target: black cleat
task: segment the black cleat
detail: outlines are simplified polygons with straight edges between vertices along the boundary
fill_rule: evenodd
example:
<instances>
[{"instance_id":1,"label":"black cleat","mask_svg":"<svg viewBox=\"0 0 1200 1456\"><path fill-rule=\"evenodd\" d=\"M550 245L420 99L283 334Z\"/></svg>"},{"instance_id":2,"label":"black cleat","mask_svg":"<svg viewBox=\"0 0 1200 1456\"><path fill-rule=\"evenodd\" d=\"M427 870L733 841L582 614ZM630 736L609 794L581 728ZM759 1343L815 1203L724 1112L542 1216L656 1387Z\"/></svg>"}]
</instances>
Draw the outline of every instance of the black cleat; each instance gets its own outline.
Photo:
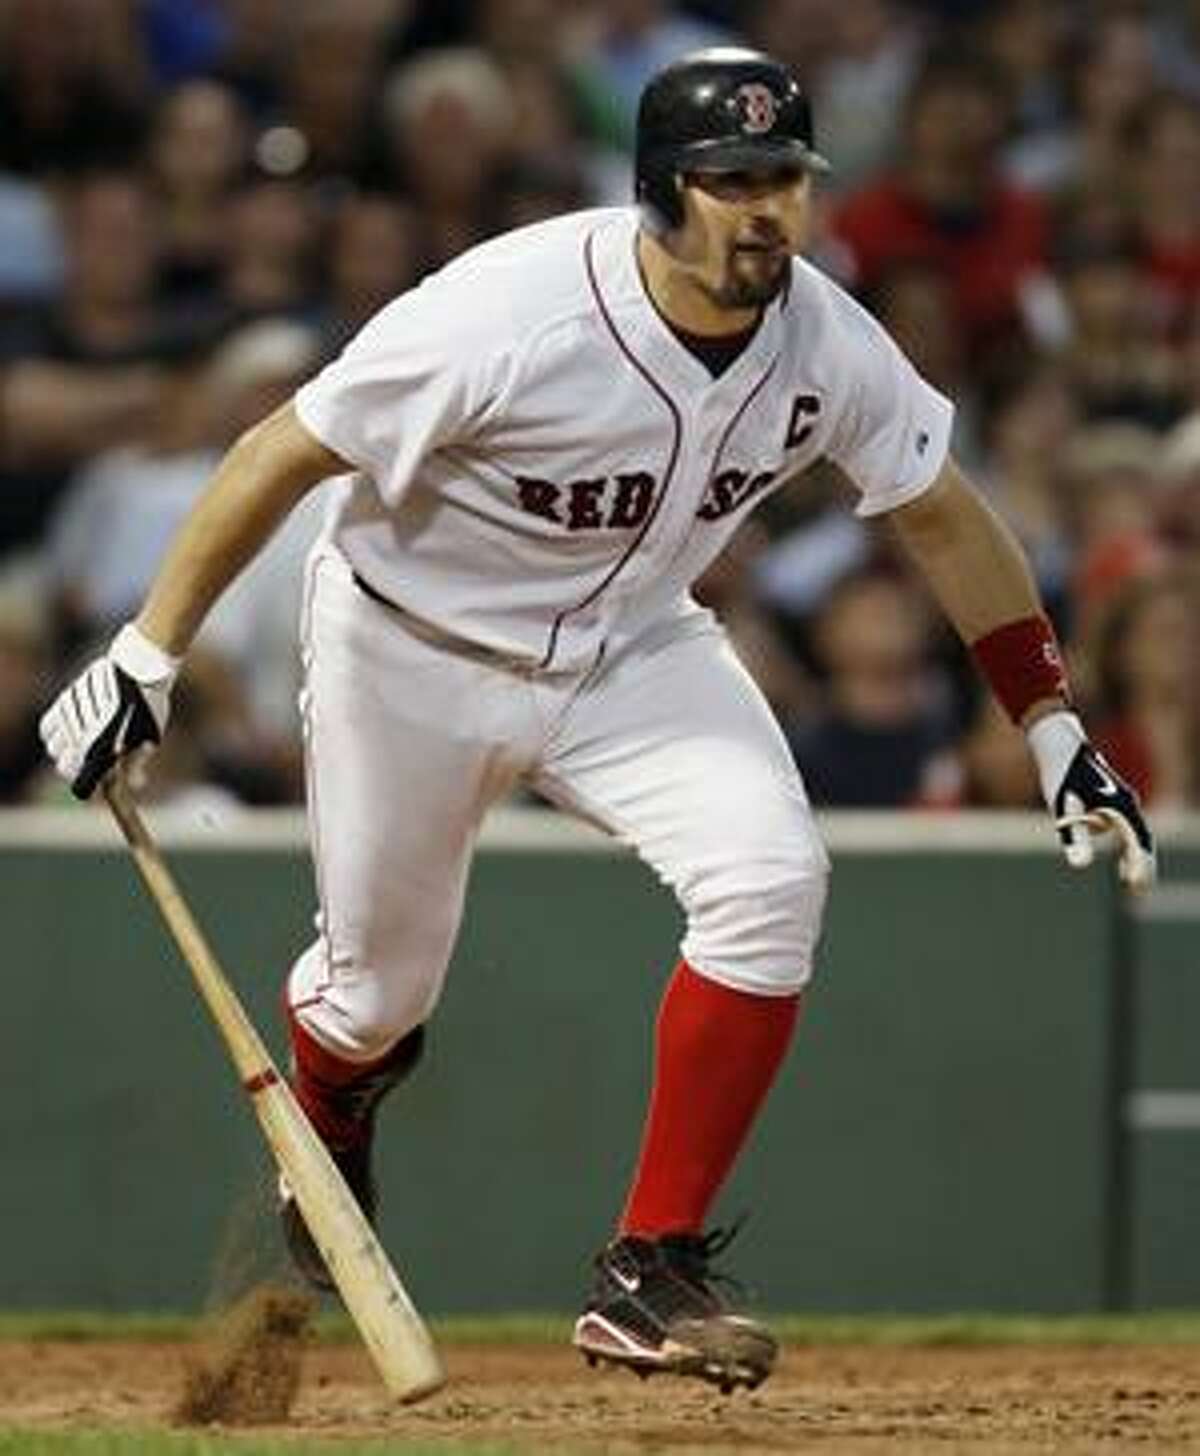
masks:
<instances>
[{"instance_id":1,"label":"black cleat","mask_svg":"<svg viewBox=\"0 0 1200 1456\"><path fill-rule=\"evenodd\" d=\"M717 1231L708 1235L674 1234L651 1239L628 1235L618 1238L598 1255L593 1293L575 1325L573 1343L590 1362L601 1360L629 1368L644 1377L659 1371L691 1376L713 1383L726 1395L740 1385L754 1390L771 1372L779 1350L775 1337L759 1322L732 1311L713 1286L724 1279L709 1269L710 1259L727 1245L733 1235Z\"/></svg>"},{"instance_id":2,"label":"black cleat","mask_svg":"<svg viewBox=\"0 0 1200 1456\"><path fill-rule=\"evenodd\" d=\"M318 1092L332 1119L347 1130L344 1138L326 1142L327 1149L368 1221L374 1226L378 1205L377 1190L372 1170L372 1154L376 1115L383 1098L415 1069L424 1049L425 1027L419 1026L402 1038L382 1062L373 1066L360 1077L339 1086L316 1086L310 1077L308 1090ZM337 1287L311 1234L286 1179L281 1177L279 1187L279 1214L286 1245L295 1266L309 1284L322 1291L335 1292Z\"/></svg>"}]
</instances>

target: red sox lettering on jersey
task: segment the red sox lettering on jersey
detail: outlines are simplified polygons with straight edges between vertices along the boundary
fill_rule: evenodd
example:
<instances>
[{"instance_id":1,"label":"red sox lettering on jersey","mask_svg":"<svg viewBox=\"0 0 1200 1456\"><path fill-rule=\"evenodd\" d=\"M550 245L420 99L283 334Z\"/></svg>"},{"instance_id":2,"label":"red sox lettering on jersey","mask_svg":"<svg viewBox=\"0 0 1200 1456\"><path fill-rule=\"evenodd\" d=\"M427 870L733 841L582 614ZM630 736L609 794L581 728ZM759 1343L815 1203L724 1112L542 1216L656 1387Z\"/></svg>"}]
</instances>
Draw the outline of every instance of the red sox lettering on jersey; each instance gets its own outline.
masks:
<instances>
[{"instance_id":1,"label":"red sox lettering on jersey","mask_svg":"<svg viewBox=\"0 0 1200 1456\"><path fill-rule=\"evenodd\" d=\"M840 464L861 493L860 514L889 510L926 488L945 458L952 410L948 402L919 377L880 326L818 269L795 258L789 287L766 311L752 341L716 381L672 333L648 300L636 266L634 210L583 212L510 234L464 256L383 311L336 360L296 396L300 419L362 472L347 481L330 525L333 537L356 571L380 594L435 627L538 667L574 670L663 613L698 611L687 590L763 496L824 455Z\"/></svg>"},{"instance_id":2,"label":"red sox lettering on jersey","mask_svg":"<svg viewBox=\"0 0 1200 1456\"><path fill-rule=\"evenodd\" d=\"M659 484L648 471L634 471L563 483L526 476L517 476L518 499L523 508L564 525L568 530L597 529L618 530L639 528L652 510ZM702 520L716 520L762 495L778 480L779 470L727 467L712 477L696 514ZM820 412L820 401L817 395L803 392L794 398L784 437L785 450L798 449L816 429L812 418Z\"/></svg>"}]
</instances>

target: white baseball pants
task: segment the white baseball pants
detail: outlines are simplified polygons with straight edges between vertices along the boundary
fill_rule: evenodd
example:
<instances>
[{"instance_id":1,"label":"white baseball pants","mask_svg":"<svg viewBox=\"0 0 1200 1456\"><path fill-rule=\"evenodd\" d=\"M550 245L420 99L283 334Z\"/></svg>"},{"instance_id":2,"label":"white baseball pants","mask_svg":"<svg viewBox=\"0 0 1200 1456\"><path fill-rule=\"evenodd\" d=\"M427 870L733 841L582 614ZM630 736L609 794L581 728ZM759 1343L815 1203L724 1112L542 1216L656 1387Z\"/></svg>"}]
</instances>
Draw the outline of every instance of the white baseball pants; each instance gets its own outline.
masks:
<instances>
[{"instance_id":1,"label":"white baseball pants","mask_svg":"<svg viewBox=\"0 0 1200 1456\"><path fill-rule=\"evenodd\" d=\"M293 967L288 995L301 1020L317 1039L348 1060L372 1060L430 1015L438 1001L461 917L469 863L478 829L489 806L523 780L564 809L598 823L635 850L676 894L687 921L682 954L697 971L731 987L763 995L793 994L810 976L826 892L828 862L791 755L771 712L717 625L706 615L670 621L650 629L592 672L529 677L435 646L414 636L395 612L362 592L341 554L325 546L309 562L303 629L305 684L302 701L309 779L309 821L318 892L317 938Z\"/></svg>"}]
</instances>

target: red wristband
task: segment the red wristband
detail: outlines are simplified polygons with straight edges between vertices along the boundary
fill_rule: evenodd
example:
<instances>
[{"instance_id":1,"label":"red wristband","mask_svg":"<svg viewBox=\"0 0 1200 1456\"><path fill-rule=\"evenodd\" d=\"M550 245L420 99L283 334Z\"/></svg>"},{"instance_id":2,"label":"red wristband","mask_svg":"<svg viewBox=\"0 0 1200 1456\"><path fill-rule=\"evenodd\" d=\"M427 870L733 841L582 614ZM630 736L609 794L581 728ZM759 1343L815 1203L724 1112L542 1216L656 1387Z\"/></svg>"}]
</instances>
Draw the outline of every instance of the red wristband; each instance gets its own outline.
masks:
<instances>
[{"instance_id":1,"label":"red wristband","mask_svg":"<svg viewBox=\"0 0 1200 1456\"><path fill-rule=\"evenodd\" d=\"M1070 702L1070 691L1060 651L1052 626L1044 617L1032 615L997 627L970 645L977 664L999 701L1013 721L1019 724L1029 708L1038 701L1054 697Z\"/></svg>"}]
</instances>

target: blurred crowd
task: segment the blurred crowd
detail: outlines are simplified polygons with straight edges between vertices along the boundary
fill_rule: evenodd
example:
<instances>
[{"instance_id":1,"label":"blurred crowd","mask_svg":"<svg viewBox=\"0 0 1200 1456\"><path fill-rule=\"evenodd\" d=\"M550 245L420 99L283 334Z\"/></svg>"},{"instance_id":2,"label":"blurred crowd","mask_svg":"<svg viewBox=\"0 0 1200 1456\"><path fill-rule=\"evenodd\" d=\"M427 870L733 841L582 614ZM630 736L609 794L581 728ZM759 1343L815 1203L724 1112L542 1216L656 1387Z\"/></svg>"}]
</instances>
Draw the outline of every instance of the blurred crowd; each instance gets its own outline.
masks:
<instances>
[{"instance_id":1,"label":"blurred crowd","mask_svg":"<svg viewBox=\"0 0 1200 1456\"><path fill-rule=\"evenodd\" d=\"M1024 543L1061 637L1092 733L1155 810L1200 804L1200 0L695 0L0 0L0 801L25 803L62 795L43 769L34 725L52 690L138 606L165 545L235 435L284 399L386 301L479 239L568 209L629 202L635 101L645 80L666 61L701 44L748 41L790 62L813 95L819 146L836 170L820 189L812 257L873 309L927 377L957 403L956 454ZM759 511L700 585L778 713L818 805L1025 807L1038 799L1022 736L1003 720L881 527L857 520L845 481L820 469ZM219 605L193 652L150 787L159 797L236 805L291 802L302 794L295 629L301 561L321 521L317 492Z\"/></svg>"}]
</instances>

